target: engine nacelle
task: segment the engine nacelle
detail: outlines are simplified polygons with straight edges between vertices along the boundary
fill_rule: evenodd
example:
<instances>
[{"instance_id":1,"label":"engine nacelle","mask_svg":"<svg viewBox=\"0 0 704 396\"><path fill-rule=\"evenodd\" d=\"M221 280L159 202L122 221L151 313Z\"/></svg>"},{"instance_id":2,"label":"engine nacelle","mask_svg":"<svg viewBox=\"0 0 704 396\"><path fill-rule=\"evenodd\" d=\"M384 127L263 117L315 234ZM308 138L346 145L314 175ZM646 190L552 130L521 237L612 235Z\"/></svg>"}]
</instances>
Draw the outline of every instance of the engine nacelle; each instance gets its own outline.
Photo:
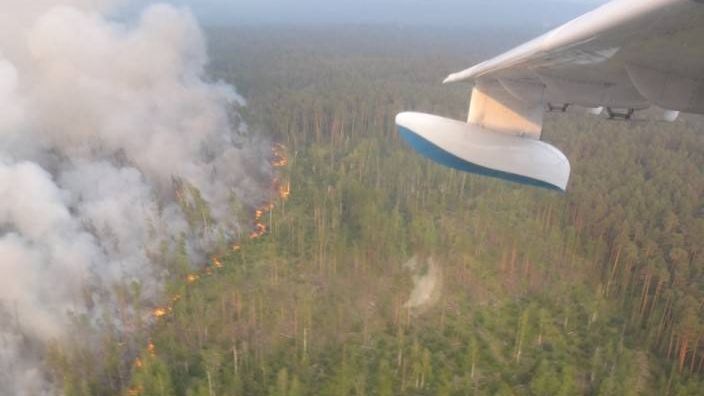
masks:
<instances>
[{"instance_id":1,"label":"engine nacelle","mask_svg":"<svg viewBox=\"0 0 704 396\"><path fill-rule=\"evenodd\" d=\"M396 122L400 135L419 153L443 165L463 171L559 191L565 191L569 180L570 172L570 164L564 154L556 148L540 140L496 132L475 124L463 122L423 113L405 112L397 115Z\"/></svg>"}]
</instances>

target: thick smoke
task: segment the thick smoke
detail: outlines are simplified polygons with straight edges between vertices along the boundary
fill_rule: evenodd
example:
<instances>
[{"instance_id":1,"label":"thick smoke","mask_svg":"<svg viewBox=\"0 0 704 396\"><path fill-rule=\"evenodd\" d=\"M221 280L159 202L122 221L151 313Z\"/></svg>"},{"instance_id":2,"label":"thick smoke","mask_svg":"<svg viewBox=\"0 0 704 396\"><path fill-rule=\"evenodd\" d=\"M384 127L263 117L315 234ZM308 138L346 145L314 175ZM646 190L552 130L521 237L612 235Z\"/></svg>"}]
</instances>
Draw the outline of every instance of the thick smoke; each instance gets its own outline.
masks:
<instances>
[{"instance_id":1,"label":"thick smoke","mask_svg":"<svg viewBox=\"0 0 704 396\"><path fill-rule=\"evenodd\" d=\"M239 227L233 215L236 205L252 204L263 192L258 183L271 172L257 149L263 145L252 142L235 110L244 103L229 84L207 82L204 77L207 58L203 35L188 11L163 4L148 7L135 22L118 23L106 17L111 1L67 0L5 0L0 15L0 395L53 394L52 387L45 379L42 345L67 338L73 317L87 317L100 327L98 318L116 307L115 284L139 283L143 302L158 299L166 270L162 258L185 246L191 258L200 258L218 242L238 237Z\"/></svg>"}]
</instances>

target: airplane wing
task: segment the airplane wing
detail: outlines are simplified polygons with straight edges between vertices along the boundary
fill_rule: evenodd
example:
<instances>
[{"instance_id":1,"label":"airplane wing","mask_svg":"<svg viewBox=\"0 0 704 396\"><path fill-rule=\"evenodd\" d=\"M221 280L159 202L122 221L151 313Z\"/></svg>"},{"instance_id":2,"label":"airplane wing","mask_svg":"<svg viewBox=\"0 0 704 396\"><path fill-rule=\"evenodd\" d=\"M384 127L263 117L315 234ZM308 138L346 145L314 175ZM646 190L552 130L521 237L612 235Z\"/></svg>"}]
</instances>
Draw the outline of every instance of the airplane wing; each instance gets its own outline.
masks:
<instances>
[{"instance_id":1,"label":"airplane wing","mask_svg":"<svg viewBox=\"0 0 704 396\"><path fill-rule=\"evenodd\" d=\"M564 191L568 183L570 171L569 162L559 150L540 140L544 113L548 111L565 111L573 105L591 108L596 115L605 109L608 118L630 120L635 112L654 105L666 110L663 119L674 120L679 112L704 114L704 0L615 0L531 41L497 57L447 77L445 83L466 81L474 84L467 122L460 122L420 113L400 113L396 120L401 134L415 149L441 163L458 169Z\"/></svg>"}]
</instances>

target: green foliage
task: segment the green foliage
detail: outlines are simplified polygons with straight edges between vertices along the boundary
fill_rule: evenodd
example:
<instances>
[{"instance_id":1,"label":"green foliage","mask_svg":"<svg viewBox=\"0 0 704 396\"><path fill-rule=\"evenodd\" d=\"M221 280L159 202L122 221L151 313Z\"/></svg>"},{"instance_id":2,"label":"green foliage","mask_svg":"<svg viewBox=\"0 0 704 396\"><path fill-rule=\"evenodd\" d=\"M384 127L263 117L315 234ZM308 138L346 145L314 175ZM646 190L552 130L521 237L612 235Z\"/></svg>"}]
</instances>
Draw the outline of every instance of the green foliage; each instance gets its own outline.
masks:
<instances>
[{"instance_id":1,"label":"green foliage","mask_svg":"<svg viewBox=\"0 0 704 396\"><path fill-rule=\"evenodd\" d=\"M225 268L189 287L179 283L168 289L182 296L171 315L151 330L157 354L143 369L133 369L129 387L140 386L153 393L165 388L177 395L454 395L691 395L701 393L704 262L704 141L699 118L686 118L675 123L613 123L581 115L548 116L544 137L568 153L573 165L573 179L565 195L460 173L423 160L401 143L394 130L393 114L406 108L464 117L466 90L436 84L442 74L472 61L423 42L395 51L393 36L369 45L349 36L342 42L306 31L269 32L256 30L215 32L213 75L235 82L249 99L248 122L266 130L289 148L291 165L283 171L292 183L292 196L287 202L278 202L269 219L271 233L222 259ZM439 297L418 310L405 304L414 287L411 272L403 265L413 256L438 262L442 278L434 288ZM194 224L210 219L195 200L190 207ZM67 386L81 394L82 378L64 375ZM480 55L485 42L466 51ZM184 267L183 255L170 271Z\"/></svg>"},{"instance_id":2,"label":"green foliage","mask_svg":"<svg viewBox=\"0 0 704 396\"><path fill-rule=\"evenodd\" d=\"M142 361L142 367L136 371L132 379L132 385L134 389L139 389L141 395L148 396L166 396L174 394L170 373L167 366L157 357L149 357Z\"/></svg>"}]
</instances>

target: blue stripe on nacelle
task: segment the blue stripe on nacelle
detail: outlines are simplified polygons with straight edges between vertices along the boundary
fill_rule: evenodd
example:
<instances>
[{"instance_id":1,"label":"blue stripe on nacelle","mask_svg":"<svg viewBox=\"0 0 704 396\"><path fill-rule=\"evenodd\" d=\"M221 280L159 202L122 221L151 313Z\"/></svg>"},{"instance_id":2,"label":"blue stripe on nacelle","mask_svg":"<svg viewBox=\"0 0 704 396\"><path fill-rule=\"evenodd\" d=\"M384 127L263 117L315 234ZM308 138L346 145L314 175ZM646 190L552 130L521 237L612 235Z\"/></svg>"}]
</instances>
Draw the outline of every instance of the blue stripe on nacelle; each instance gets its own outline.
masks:
<instances>
[{"instance_id":1,"label":"blue stripe on nacelle","mask_svg":"<svg viewBox=\"0 0 704 396\"><path fill-rule=\"evenodd\" d=\"M467 161L454 155L449 153L407 128L397 125L400 134L414 150L436 162L445 166L467 172L505 180L522 184L564 192L561 188L543 181L524 176L497 170L481 166Z\"/></svg>"}]
</instances>

